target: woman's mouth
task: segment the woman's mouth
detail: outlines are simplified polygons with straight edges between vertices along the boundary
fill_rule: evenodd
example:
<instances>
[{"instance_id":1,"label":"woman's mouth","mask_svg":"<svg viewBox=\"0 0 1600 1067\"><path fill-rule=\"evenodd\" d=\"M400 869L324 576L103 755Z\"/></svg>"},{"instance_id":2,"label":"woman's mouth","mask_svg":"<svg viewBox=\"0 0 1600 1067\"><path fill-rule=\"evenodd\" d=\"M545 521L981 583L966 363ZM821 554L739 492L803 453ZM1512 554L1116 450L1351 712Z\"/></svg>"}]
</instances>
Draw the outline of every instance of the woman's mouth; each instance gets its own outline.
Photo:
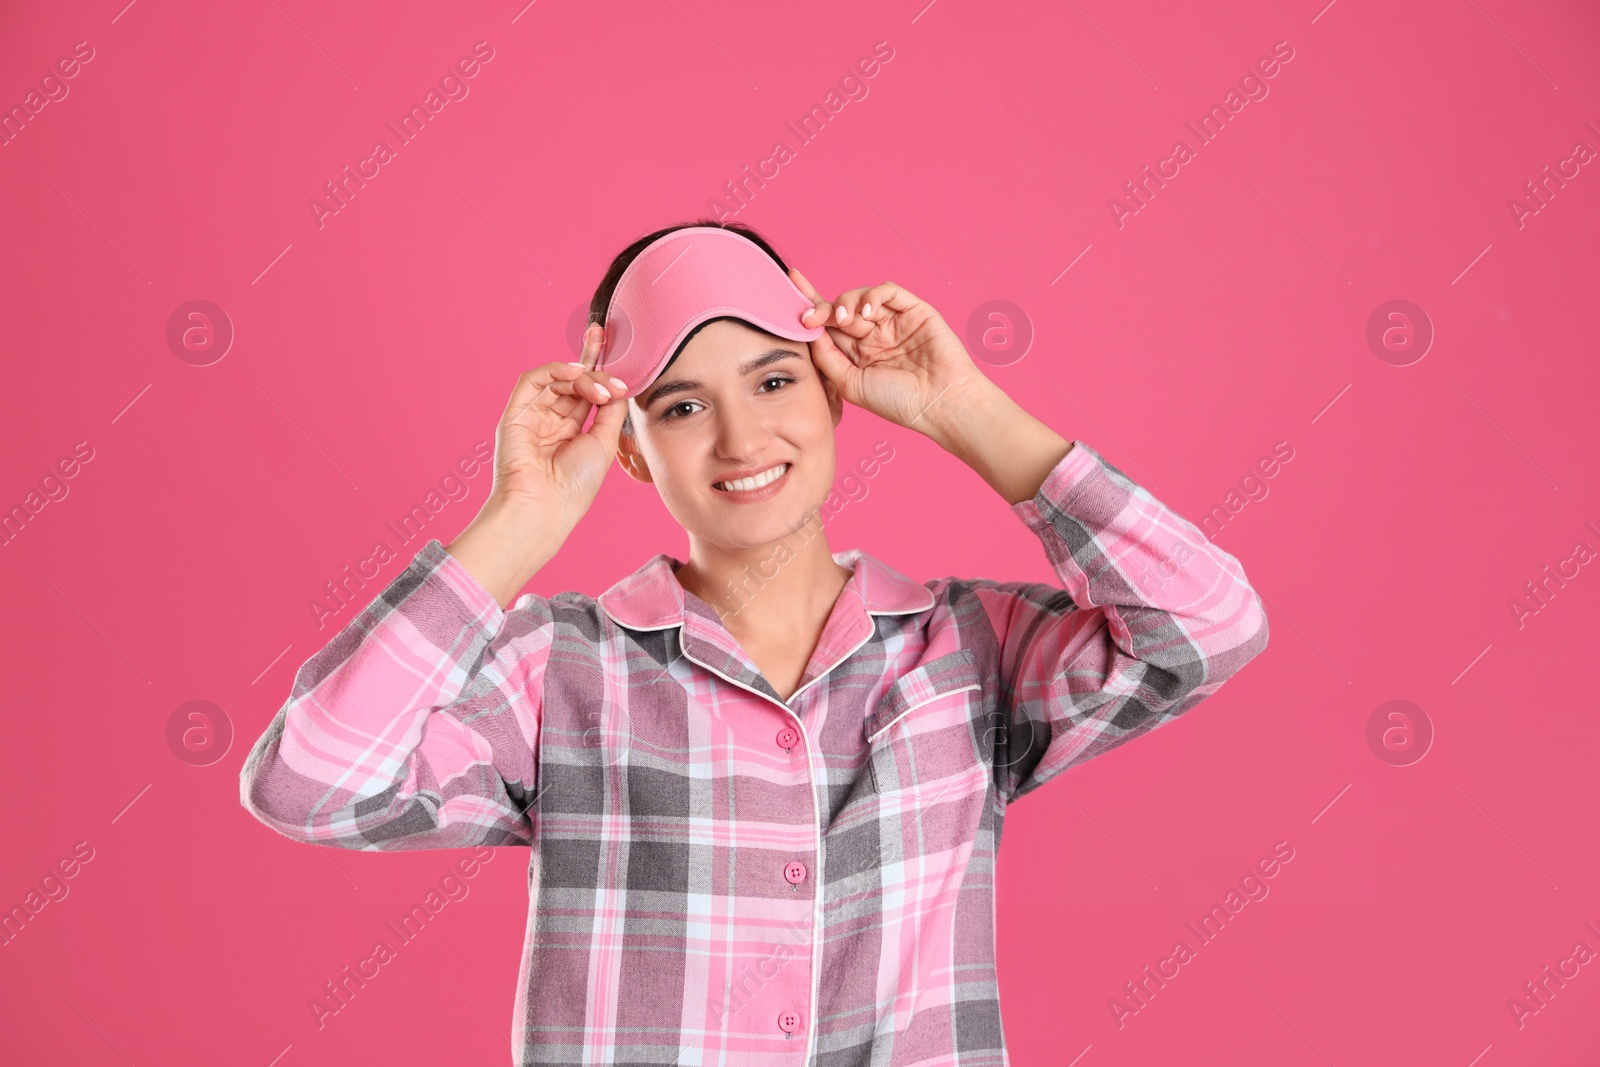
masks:
<instances>
[{"instance_id":1,"label":"woman's mouth","mask_svg":"<svg viewBox=\"0 0 1600 1067\"><path fill-rule=\"evenodd\" d=\"M776 493L784 483L783 478L793 466L788 463L780 463L750 476L713 483L713 488L739 502L751 502L764 499Z\"/></svg>"}]
</instances>

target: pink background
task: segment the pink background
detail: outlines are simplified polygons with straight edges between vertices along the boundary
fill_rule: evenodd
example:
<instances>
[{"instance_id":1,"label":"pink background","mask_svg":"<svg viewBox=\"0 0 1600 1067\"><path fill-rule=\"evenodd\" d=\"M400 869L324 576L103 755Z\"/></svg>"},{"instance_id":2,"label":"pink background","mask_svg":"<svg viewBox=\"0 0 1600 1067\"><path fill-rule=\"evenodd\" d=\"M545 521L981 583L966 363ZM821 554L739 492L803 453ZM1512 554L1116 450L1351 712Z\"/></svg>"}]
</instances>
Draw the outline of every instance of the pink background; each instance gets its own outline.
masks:
<instances>
[{"instance_id":1,"label":"pink background","mask_svg":"<svg viewBox=\"0 0 1600 1067\"><path fill-rule=\"evenodd\" d=\"M1520 1028L1507 1001L1600 928L1594 669L1600 568L1590 562L1519 625L1509 602L1581 542L1600 550L1593 327L1600 178L1591 162L1520 227L1507 201L1582 141L1600 150L1599 15L1576 2L1210 4L740 3L186 4L9 5L0 19L0 104L12 108L81 40L95 55L0 153L7 236L0 509L19 505L81 440L94 455L0 552L5 595L3 908L15 907L80 840L94 856L0 953L0 1060L8 1064L503 1064L526 907L526 852L502 849L422 936L319 1031L305 1002L449 870L458 853L366 854L316 849L278 838L239 807L237 771L303 663L356 609L318 625L308 603L382 539L397 553L363 594L374 596L415 554L387 529L492 431L517 372L569 354L566 327L615 251L644 231L705 215L709 198L784 138L795 155L739 212L827 294L891 279L930 301L961 334L984 301L1011 300L1035 332L1029 352L989 373L1040 418L1096 450L1193 521L1257 486L1217 535L1268 601L1271 648L1187 719L1057 779L1010 810L1000 871L999 958L1006 1029L1015 1064L1592 1064L1600 1050L1600 963L1589 963ZM1039 545L984 483L926 440L851 408L839 430L840 470L887 438L897 455L829 525L832 548L864 547L910 575L1049 580ZM654 492L614 472L576 537L529 589L598 593L656 551L687 548ZM1107 1004L1280 840L1296 851L1270 887L1121 1027ZM320 229L307 205L480 40L495 51L455 100ZM1394 298L1420 304L1437 334L1424 359L1395 367L1367 347L1368 316ZM237 333L224 359L194 367L167 346L168 317L193 298L219 304ZM1367 745L1368 718L1393 698L1420 705L1436 735L1422 761L1395 767ZM236 734L216 763L187 765L167 745L173 709L198 698L221 705ZM1214 142L1199 148L1186 128L1281 40L1295 53ZM787 129L881 40L894 54L809 145ZM1106 201L1182 137L1197 156L1119 229ZM424 530L446 542L475 514L490 482L484 470ZM1281 440L1294 458L1260 484L1245 477Z\"/></svg>"}]
</instances>

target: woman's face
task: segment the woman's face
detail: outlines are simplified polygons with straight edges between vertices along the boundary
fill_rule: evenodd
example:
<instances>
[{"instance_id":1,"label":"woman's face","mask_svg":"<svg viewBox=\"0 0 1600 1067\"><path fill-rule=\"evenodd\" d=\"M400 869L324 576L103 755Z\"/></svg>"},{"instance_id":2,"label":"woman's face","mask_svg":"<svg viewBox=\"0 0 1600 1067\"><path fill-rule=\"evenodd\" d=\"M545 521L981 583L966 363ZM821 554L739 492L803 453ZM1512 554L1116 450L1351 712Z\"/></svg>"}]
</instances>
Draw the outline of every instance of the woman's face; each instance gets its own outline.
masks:
<instances>
[{"instance_id":1,"label":"woman's face","mask_svg":"<svg viewBox=\"0 0 1600 1067\"><path fill-rule=\"evenodd\" d=\"M660 377L628 401L634 433L620 438L619 459L635 479L654 482L667 509L694 539L731 548L761 547L783 539L803 527L830 492L835 472L834 428L842 415L842 399L812 363L807 342L784 340L726 318L702 327Z\"/></svg>"}]
</instances>

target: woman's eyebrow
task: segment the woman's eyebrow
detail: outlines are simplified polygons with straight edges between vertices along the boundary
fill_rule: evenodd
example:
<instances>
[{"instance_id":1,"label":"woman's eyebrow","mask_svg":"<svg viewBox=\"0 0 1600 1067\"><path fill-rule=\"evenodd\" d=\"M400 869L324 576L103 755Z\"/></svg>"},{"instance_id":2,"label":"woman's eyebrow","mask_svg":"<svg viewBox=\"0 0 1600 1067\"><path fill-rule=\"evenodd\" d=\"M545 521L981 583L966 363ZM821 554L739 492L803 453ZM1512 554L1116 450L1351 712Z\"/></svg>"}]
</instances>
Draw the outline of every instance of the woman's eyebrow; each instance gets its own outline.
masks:
<instances>
[{"instance_id":1,"label":"woman's eyebrow","mask_svg":"<svg viewBox=\"0 0 1600 1067\"><path fill-rule=\"evenodd\" d=\"M679 393L704 388L704 383L698 381L683 379L675 379L660 383L649 391L641 402L641 406L647 409L660 399ZM742 361L737 372L742 376L787 358L800 359L799 354L787 348L775 348Z\"/></svg>"}]
</instances>

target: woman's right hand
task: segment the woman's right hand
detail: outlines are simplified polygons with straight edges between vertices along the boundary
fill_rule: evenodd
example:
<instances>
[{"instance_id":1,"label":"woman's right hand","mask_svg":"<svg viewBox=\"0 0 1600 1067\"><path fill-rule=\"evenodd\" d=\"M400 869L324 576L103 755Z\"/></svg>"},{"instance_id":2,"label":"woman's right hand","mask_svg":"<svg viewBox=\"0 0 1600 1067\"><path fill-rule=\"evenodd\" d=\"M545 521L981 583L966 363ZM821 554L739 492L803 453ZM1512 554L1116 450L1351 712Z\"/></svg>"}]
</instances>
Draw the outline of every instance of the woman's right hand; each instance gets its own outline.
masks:
<instances>
[{"instance_id":1,"label":"woman's right hand","mask_svg":"<svg viewBox=\"0 0 1600 1067\"><path fill-rule=\"evenodd\" d=\"M497 429L492 490L482 508L462 533L445 547L504 608L554 555L594 500L616 452L622 424L627 412L623 385L609 375L592 369L603 342L603 327L591 324L586 331L582 363L549 363L520 375ZM581 429L591 410L597 410L589 431Z\"/></svg>"},{"instance_id":2,"label":"woman's right hand","mask_svg":"<svg viewBox=\"0 0 1600 1067\"><path fill-rule=\"evenodd\" d=\"M591 505L617 451L620 430L627 411L624 384L604 372L589 369L597 362L604 335L603 327L592 324L586 329L581 363L552 362L520 375L498 427L490 500L510 506L532 505L575 524ZM591 409L599 408L592 427L586 432L581 429Z\"/></svg>"}]
</instances>

